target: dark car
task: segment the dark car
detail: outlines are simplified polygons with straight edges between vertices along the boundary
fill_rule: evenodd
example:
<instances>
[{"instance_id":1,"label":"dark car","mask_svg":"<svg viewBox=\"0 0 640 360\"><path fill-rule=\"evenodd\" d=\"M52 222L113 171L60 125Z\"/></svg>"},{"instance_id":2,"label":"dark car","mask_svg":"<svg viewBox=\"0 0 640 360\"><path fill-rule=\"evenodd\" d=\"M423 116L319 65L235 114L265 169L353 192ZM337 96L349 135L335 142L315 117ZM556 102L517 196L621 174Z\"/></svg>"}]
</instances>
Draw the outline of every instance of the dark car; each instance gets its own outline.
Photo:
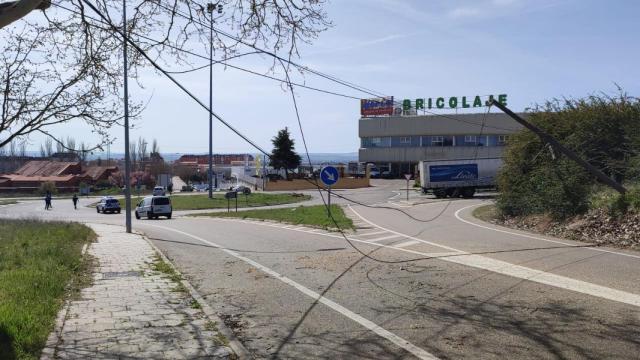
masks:
<instances>
[{"instance_id":1,"label":"dark car","mask_svg":"<svg viewBox=\"0 0 640 360\"><path fill-rule=\"evenodd\" d=\"M251 194L251 189L248 187L243 185L240 185L233 187L233 191L247 195Z\"/></svg>"},{"instance_id":2,"label":"dark car","mask_svg":"<svg viewBox=\"0 0 640 360\"><path fill-rule=\"evenodd\" d=\"M99 213L108 213L106 212L115 213L120 213L121 211L121 207L119 202L117 199L110 197L105 197L101 199L101 200L97 205L95 210Z\"/></svg>"}]
</instances>

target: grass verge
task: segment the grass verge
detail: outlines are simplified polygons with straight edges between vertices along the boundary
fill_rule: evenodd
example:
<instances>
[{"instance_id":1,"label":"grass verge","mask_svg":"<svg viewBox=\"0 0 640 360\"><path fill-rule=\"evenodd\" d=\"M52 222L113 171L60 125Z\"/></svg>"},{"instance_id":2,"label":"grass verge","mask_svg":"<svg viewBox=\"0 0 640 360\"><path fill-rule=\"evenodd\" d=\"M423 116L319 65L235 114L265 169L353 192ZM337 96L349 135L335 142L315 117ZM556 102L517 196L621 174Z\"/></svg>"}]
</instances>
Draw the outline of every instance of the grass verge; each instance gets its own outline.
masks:
<instances>
[{"instance_id":1,"label":"grass verge","mask_svg":"<svg viewBox=\"0 0 640 360\"><path fill-rule=\"evenodd\" d=\"M499 213L497 207L494 205L484 205L479 207L478 207L473 210L472 215L473 216L483 221L490 222L499 218Z\"/></svg>"},{"instance_id":2,"label":"grass verge","mask_svg":"<svg viewBox=\"0 0 640 360\"><path fill-rule=\"evenodd\" d=\"M89 269L89 262L82 259L81 252L83 245L95 239L95 233L88 227L75 223L43 222L32 220L0 220L0 359L37 359L53 326L57 314L63 304L67 287L71 282L76 286L81 286L84 275Z\"/></svg>"},{"instance_id":3,"label":"grass verge","mask_svg":"<svg viewBox=\"0 0 640 360\"><path fill-rule=\"evenodd\" d=\"M335 228L335 225L328 215L324 205L317 205L313 206L301 206L290 208L273 209L251 210L247 210L236 212L219 212L215 213L199 214L200 216L248 218L263 220L273 220L286 223L298 225L305 225L329 229ZM341 229L355 229L352 220L345 215L341 207L337 205L331 205L331 213Z\"/></svg>"},{"instance_id":4,"label":"grass verge","mask_svg":"<svg viewBox=\"0 0 640 360\"><path fill-rule=\"evenodd\" d=\"M256 207L294 203L309 200L311 197L307 195L290 193L284 194L252 193L247 196L239 194L237 200L238 208ZM193 210L204 209L227 208L227 201L224 197L224 194L215 194L213 199L209 199L207 194L195 195L171 196L172 204L174 210ZM230 199L230 208L235 209L235 199Z\"/></svg>"},{"instance_id":5,"label":"grass verge","mask_svg":"<svg viewBox=\"0 0 640 360\"><path fill-rule=\"evenodd\" d=\"M10 205L15 204L18 202L14 200L0 200L0 205Z\"/></svg>"}]
</instances>

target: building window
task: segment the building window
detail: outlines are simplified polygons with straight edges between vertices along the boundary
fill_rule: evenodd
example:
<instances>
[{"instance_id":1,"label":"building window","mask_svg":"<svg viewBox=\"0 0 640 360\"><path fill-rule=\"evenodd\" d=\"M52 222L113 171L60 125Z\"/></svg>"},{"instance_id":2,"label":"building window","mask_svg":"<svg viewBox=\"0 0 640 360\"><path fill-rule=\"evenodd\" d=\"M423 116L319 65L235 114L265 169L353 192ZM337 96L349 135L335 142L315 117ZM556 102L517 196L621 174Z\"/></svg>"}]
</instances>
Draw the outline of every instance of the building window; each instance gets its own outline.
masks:
<instances>
[{"instance_id":1,"label":"building window","mask_svg":"<svg viewBox=\"0 0 640 360\"><path fill-rule=\"evenodd\" d=\"M371 138L371 144L376 145L380 144L381 142L381 138L379 137L375 137Z\"/></svg>"},{"instance_id":2,"label":"building window","mask_svg":"<svg viewBox=\"0 0 640 360\"><path fill-rule=\"evenodd\" d=\"M443 146L444 144L444 137L442 136L432 136L431 139L431 145L434 146Z\"/></svg>"},{"instance_id":3,"label":"building window","mask_svg":"<svg viewBox=\"0 0 640 360\"><path fill-rule=\"evenodd\" d=\"M499 135L498 138L498 145L504 146L505 145L506 145L509 139L509 136L507 135Z\"/></svg>"},{"instance_id":4,"label":"building window","mask_svg":"<svg viewBox=\"0 0 640 360\"><path fill-rule=\"evenodd\" d=\"M464 140L465 143L470 144L475 144L477 141L477 137L474 135L465 135Z\"/></svg>"},{"instance_id":5,"label":"building window","mask_svg":"<svg viewBox=\"0 0 640 360\"><path fill-rule=\"evenodd\" d=\"M410 144L411 142L411 138L409 137L400 137L399 141L400 141L401 144Z\"/></svg>"}]
</instances>

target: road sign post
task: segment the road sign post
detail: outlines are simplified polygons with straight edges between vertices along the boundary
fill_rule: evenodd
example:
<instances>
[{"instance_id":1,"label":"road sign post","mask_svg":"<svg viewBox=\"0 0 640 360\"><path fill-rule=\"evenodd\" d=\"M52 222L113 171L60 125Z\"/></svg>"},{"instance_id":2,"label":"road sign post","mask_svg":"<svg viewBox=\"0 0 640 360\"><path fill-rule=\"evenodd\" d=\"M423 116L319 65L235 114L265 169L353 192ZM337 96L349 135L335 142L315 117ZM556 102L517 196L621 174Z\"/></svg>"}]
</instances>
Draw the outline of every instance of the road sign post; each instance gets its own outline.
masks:
<instances>
[{"instance_id":1,"label":"road sign post","mask_svg":"<svg viewBox=\"0 0 640 360\"><path fill-rule=\"evenodd\" d=\"M235 199L235 203L236 211L237 213L237 192L235 191L230 191L226 193L225 192L225 197L227 200L227 205L228 203L227 209L228 207L228 212L230 212L230 199L234 198Z\"/></svg>"},{"instance_id":2,"label":"road sign post","mask_svg":"<svg viewBox=\"0 0 640 360\"><path fill-rule=\"evenodd\" d=\"M328 216L331 217L331 212L330 208L331 204L331 186L335 184L338 180L339 176L339 172L335 167L331 166L326 166L321 169L320 175L320 179L325 186L327 186L328 192L328 200L327 202L328 206L327 211L328 209Z\"/></svg>"},{"instance_id":3,"label":"road sign post","mask_svg":"<svg viewBox=\"0 0 640 360\"><path fill-rule=\"evenodd\" d=\"M412 175L410 174L406 174L404 175L407 183L406 192L406 201L409 202L409 182L411 178Z\"/></svg>"}]
</instances>

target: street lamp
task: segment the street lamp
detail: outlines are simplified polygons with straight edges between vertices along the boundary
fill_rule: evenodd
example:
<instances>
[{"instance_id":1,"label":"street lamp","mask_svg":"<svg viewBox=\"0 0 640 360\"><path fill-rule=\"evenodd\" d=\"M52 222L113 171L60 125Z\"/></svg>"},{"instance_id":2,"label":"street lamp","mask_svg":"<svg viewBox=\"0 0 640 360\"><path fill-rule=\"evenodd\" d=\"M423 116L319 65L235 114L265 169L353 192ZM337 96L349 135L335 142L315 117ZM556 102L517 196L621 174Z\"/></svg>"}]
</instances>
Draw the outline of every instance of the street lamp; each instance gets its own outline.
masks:
<instances>
[{"instance_id":1,"label":"street lamp","mask_svg":"<svg viewBox=\"0 0 640 360\"><path fill-rule=\"evenodd\" d=\"M124 137L125 155L125 212L126 230L127 234L132 232L131 217L131 199L130 166L129 135L129 123L128 100L128 78L127 49L126 0L123 0L123 49L124 98L124 129L125 133Z\"/></svg>"},{"instance_id":2,"label":"street lamp","mask_svg":"<svg viewBox=\"0 0 640 360\"><path fill-rule=\"evenodd\" d=\"M208 173L209 195L210 200L213 196L213 180L212 176L213 172L212 135L213 118L212 109L212 91L213 79L212 81L213 73L213 11L217 8L218 14L222 13L222 4L207 3L207 11L210 17L210 64L209 68L210 72L209 77L210 82L209 95L209 152Z\"/></svg>"}]
</instances>

